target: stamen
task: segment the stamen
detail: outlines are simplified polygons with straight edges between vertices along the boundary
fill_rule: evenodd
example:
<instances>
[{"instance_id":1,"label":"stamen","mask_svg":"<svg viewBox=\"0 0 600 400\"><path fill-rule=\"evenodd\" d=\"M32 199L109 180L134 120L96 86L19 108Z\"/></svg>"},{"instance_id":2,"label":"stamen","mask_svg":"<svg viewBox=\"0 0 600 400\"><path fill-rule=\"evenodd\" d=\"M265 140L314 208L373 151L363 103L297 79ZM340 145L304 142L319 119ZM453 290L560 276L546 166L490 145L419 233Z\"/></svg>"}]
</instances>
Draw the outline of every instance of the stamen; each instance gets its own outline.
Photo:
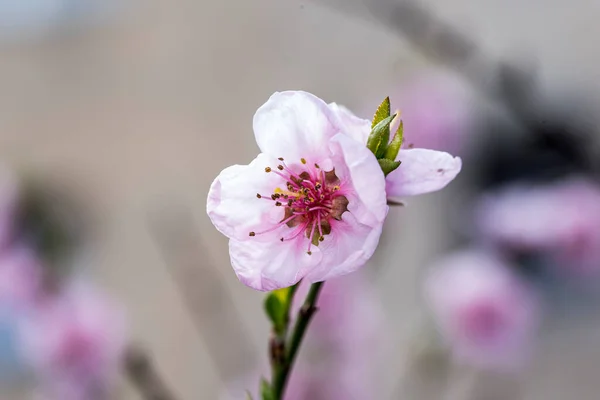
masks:
<instances>
[{"instance_id":1,"label":"stamen","mask_svg":"<svg viewBox=\"0 0 600 400\"><path fill-rule=\"evenodd\" d=\"M259 232L255 232L253 231L249 233L249 236L254 236L270 232L277 229L278 228L282 225L286 224L296 218L299 215L293 215L283 220L274 226L266 230Z\"/></svg>"},{"instance_id":2,"label":"stamen","mask_svg":"<svg viewBox=\"0 0 600 400\"><path fill-rule=\"evenodd\" d=\"M315 230L316 226L316 222L313 222L312 229L311 227L311 232L309 238L309 243L307 251L307 252L310 256L312 254L310 250L311 250L312 243Z\"/></svg>"},{"instance_id":3,"label":"stamen","mask_svg":"<svg viewBox=\"0 0 600 400\"><path fill-rule=\"evenodd\" d=\"M321 213L317 214L317 221L319 229L319 233L320 237L319 240L322 241L324 240L323 235L321 221L321 216L320 214Z\"/></svg>"},{"instance_id":4,"label":"stamen","mask_svg":"<svg viewBox=\"0 0 600 400\"><path fill-rule=\"evenodd\" d=\"M266 167L264 172L272 172L282 177L285 184L275 188L270 195L255 194L257 198L273 201L275 206L285 208L284 219L262 232L249 232L250 237L273 231L285 225L292 229L281 229L287 233L280 237L280 241L283 242L301 237L310 239L306 250L307 254L312 255L312 245L317 246L325 240L325 235L329 234L332 229L328 221L332 218L341 220L341 215L346 209L342 208L343 200L347 201L340 192L342 184L335 174L334 170L326 172L316 163L308 167L302 167L295 164L292 170L285 162L283 157L278 157L280 163L274 168ZM300 158L300 162L306 166L308 160L304 158Z\"/></svg>"},{"instance_id":5,"label":"stamen","mask_svg":"<svg viewBox=\"0 0 600 400\"><path fill-rule=\"evenodd\" d=\"M306 229L308 223L305 223L297 227L295 231L294 231L292 236L287 238L280 238L281 242L286 241L292 240L296 238L303 233Z\"/></svg>"},{"instance_id":6,"label":"stamen","mask_svg":"<svg viewBox=\"0 0 600 400\"><path fill-rule=\"evenodd\" d=\"M313 207L308 210L309 212L311 211L322 210L331 211L331 209L330 207L316 206L317 207Z\"/></svg>"}]
</instances>

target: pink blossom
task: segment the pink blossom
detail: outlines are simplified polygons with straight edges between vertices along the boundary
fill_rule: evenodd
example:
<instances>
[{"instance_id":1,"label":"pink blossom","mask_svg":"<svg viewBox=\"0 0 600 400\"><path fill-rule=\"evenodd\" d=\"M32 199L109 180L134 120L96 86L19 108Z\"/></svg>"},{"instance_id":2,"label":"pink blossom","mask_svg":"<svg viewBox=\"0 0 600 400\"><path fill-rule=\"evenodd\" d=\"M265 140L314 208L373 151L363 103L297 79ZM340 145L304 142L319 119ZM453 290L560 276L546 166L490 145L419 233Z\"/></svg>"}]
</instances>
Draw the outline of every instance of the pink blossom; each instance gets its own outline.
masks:
<instances>
[{"instance_id":1,"label":"pink blossom","mask_svg":"<svg viewBox=\"0 0 600 400\"><path fill-rule=\"evenodd\" d=\"M483 368L517 368L523 365L531 349L531 343L535 335L539 320L539 299L535 290L516 276L504 262L493 254L480 251L464 251L447 256L435 264L428 275L426 282L426 298L431 309L438 328L444 340L450 347L457 361Z\"/></svg>"},{"instance_id":2,"label":"pink blossom","mask_svg":"<svg viewBox=\"0 0 600 400\"><path fill-rule=\"evenodd\" d=\"M459 153L463 149L466 137L469 133L471 120L470 111L467 101L467 93L458 80L439 73L429 73L416 78L407 85L402 87L401 94L393 98L399 105L404 123L405 140L416 147Z\"/></svg>"},{"instance_id":3,"label":"pink blossom","mask_svg":"<svg viewBox=\"0 0 600 400\"><path fill-rule=\"evenodd\" d=\"M479 201L476 214L478 229L491 241L517 249L544 252L566 271L588 272L599 271L600 259L600 189L597 184L581 178L571 178L559 182L542 185L534 185L516 184L486 195Z\"/></svg>"},{"instance_id":4,"label":"pink blossom","mask_svg":"<svg viewBox=\"0 0 600 400\"><path fill-rule=\"evenodd\" d=\"M41 288L43 276L43 270L36 257L31 250L21 246L15 246L7 249L0 251L0 304L7 307L17 309L27 309L37 300Z\"/></svg>"},{"instance_id":5,"label":"pink blossom","mask_svg":"<svg viewBox=\"0 0 600 400\"><path fill-rule=\"evenodd\" d=\"M303 278L315 282L346 274L359 268L371 257L377 245L387 211L384 177L376 159L364 144L344 135L333 110L319 98L304 92L283 92L274 94L256 113L254 119L255 138L262 152L248 165L235 165L222 171L212 184L207 200L207 212L216 228L230 239L230 253L232 265L239 279L250 287L265 291L293 285Z\"/></svg>"},{"instance_id":6,"label":"pink blossom","mask_svg":"<svg viewBox=\"0 0 600 400\"><path fill-rule=\"evenodd\" d=\"M254 119L255 138L262 152L248 165L234 165L222 171L212 184L207 198L207 213L218 230L230 239L230 253L232 265L239 279L250 287L265 291L289 286L304 278L311 282L321 281L349 273L361 267L372 255L377 245L388 208L386 204L386 181L375 157L365 146L370 130L370 123L355 116L346 109L335 104L328 105L318 98L306 92L283 92L274 94L256 113ZM460 159L433 151L416 149L400 151L399 158L404 164L387 177L388 196L394 197L424 193L440 189L453 179L460 170Z\"/></svg>"},{"instance_id":7,"label":"pink blossom","mask_svg":"<svg viewBox=\"0 0 600 400\"><path fill-rule=\"evenodd\" d=\"M389 343L382 303L369 279L369 275L359 273L329 280L325 285L319 298L319 310L312 321L300 359L298 364L310 371L310 400L359 400L378 397L378 364ZM296 297L297 308L301 305L309 285L301 284Z\"/></svg>"},{"instance_id":8,"label":"pink blossom","mask_svg":"<svg viewBox=\"0 0 600 400\"><path fill-rule=\"evenodd\" d=\"M23 339L26 356L39 378L40 395L45 399L58 400L87 400L93 398L105 398L118 370L125 343L124 316L120 308L98 291L84 283L77 282L71 284L65 292L39 306L23 325Z\"/></svg>"},{"instance_id":9,"label":"pink blossom","mask_svg":"<svg viewBox=\"0 0 600 400\"><path fill-rule=\"evenodd\" d=\"M219 400L247 400L247 393L252 394L252 399L261 399L259 389L260 379L264 377L267 381L270 376L269 368L265 367L262 373L258 371L253 371L228 383L219 396ZM291 376L286 389L285 400L305 400L309 399L310 381L308 376L303 368L296 366Z\"/></svg>"}]
</instances>

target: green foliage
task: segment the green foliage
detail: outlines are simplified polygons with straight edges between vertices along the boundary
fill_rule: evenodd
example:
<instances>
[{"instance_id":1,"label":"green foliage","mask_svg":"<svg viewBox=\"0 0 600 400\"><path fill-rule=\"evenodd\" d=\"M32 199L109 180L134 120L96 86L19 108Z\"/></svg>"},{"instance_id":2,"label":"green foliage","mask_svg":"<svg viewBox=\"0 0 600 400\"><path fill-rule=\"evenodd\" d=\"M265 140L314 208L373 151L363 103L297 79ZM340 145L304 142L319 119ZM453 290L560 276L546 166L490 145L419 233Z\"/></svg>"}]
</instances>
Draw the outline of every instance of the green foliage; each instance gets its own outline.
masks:
<instances>
[{"instance_id":1,"label":"green foliage","mask_svg":"<svg viewBox=\"0 0 600 400\"><path fill-rule=\"evenodd\" d=\"M262 400L276 400L276 398L273 389L269 383L267 382L265 378L261 378L260 388L261 396Z\"/></svg>"},{"instance_id":2,"label":"green foliage","mask_svg":"<svg viewBox=\"0 0 600 400\"><path fill-rule=\"evenodd\" d=\"M400 161L392 161L384 158L378 160L380 166L385 176L386 176L400 166Z\"/></svg>"},{"instance_id":3,"label":"green foliage","mask_svg":"<svg viewBox=\"0 0 600 400\"><path fill-rule=\"evenodd\" d=\"M273 325L276 334L283 335L286 330L289 318L289 310L291 306L291 302L293 297L294 287L289 287L272 291L267 296L264 303L265 312Z\"/></svg>"},{"instance_id":4,"label":"green foliage","mask_svg":"<svg viewBox=\"0 0 600 400\"><path fill-rule=\"evenodd\" d=\"M380 122L386 118L390 116L390 102L389 97L386 97L383 101L379 106L376 111L373 118L372 123L371 129L373 130L374 127Z\"/></svg>"}]
</instances>

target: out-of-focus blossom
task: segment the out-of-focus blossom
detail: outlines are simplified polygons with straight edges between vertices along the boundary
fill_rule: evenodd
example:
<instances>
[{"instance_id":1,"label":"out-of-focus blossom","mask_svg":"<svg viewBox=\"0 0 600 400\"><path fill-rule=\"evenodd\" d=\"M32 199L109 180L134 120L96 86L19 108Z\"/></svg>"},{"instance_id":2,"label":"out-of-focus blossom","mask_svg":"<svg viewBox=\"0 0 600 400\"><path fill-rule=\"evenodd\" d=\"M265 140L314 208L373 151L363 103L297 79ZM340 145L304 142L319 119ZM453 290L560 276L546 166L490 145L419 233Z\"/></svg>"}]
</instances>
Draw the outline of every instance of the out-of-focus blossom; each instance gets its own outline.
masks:
<instances>
[{"instance_id":1,"label":"out-of-focus blossom","mask_svg":"<svg viewBox=\"0 0 600 400\"><path fill-rule=\"evenodd\" d=\"M581 178L572 178L555 183L543 185L534 185L516 184L486 195L480 201L476 213L476 221L479 231L492 242L518 250L536 251L543 252L551 257L556 265L565 271L581 273L600 271L600 189L597 184Z\"/></svg>"},{"instance_id":2,"label":"out-of-focus blossom","mask_svg":"<svg viewBox=\"0 0 600 400\"><path fill-rule=\"evenodd\" d=\"M247 400L247 393L251 394L253 399L260 399L258 386L259 387L261 376L269 380L269 367L261 368L262 374L259 369L231 382L229 382L220 395L218 400ZM310 379L302 367L295 366L287 385L285 396L285 400L307 400L312 398L309 397L310 383Z\"/></svg>"},{"instance_id":3,"label":"out-of-focus blossom","mask_svg":"<svg viewBox=\"0 0 600 400\"><path fill-rule=\"evenodd\" d=\"M369 280L369 276L363 273L358 273L328 281L323 288L318 303L319 310L315 315L306 338L305 358L300 360L306 364L300 364L311 371L311 387L307 399L320 400L357 400L378 397L378 363L388 344L388 339L382 303ZM298 308L305 297L302 292L307 291L309 284L298 290L296 297Z\"/></svg>"},{"instance_id":4,"label":"out-of-focus blossom","mask_svg":"<svg viewBox=\"0 0 600 400\"><path fill-rule=\"evenodd\" d=\"M43 274L43 270L36 257L31 250L23 246L15 246L0 251L0 307L7 307L13 309L25 310L32 306L39 296L42 284Z\"/></svg>"},{"instance_id":5,"label":"out-of-focus blossom","mask_svg":"<svg viewBox=\"0 0 600 400\"><path fill-rule=\"evenodd\" d=\"M381 302L370 283L368 274L358 273L330 280L323 287L318 303L318 310L311 323L300 354L290 378L285 398L291 400L361 400L378 397L377 365L389 342ZM231 393L223 399L241 399L247 388L254 394L260 375L255 373L231 384L228 388ZM303 302L310 285L302 282L295 296L292 318L296 315Z\"/></svg>"},{"instance_id":6,"label":"out-of-focus blossom","mask_svg":"<svg viewBox=\"0 0 600 400\"><path fill-rule=\"evenodd\" d=\"M507 369L520 368L527 360L539 322L539 299L536 291L524 281L520 280L504 262L493 254L480 251L464 251L444 257L434 265L427 278L425 292L427 301L431 309L440 334L458 362L482 368Z\"/></svg>"},{"instance_id":7,"label":"out-of-focus blossom","mask_svg":"<svg viewBox=\"0 0 600 400\"><path fill-rule=\"evenodd\" d=\"M247 166L235 165L222 171L211 186L207 201L207 213L218 230L229 238L231 262L238 277L243 283L253 288L266 291L289 286L304 278L311 282L321 281L350 273L362 266L372 255L377 245L387 211L386 196L391 197L409 196L439 190L449 183L460 171L461 160L445 153L421 149L401 149L398 158L403 163L385 179L376 158L366 147L371 122L356 117L342 106L326 103L309 93L292 91L274 94L254 115L254 129L256 140L262 153Z\"/></svg>"},{"instance_id":8,"label":"out-of-focus blossom","mask_svg":"<svg viewBox=\"0 0 600 400\"><path fill-rule=\"evenodd\" d=\"M303 278L315 282L350 273L363 265L372 255L377 245L387 211L384 176L374 155L361 143L343 134L332 109L319 98L304 92L283 92L274 94L255 114L253 123L256 140L262 152L248 166L235 165L222 171L213 183L208 196L207 212L216 228L230 239L230 253L232 265L239 279L245 284L253 288L266 291L293 285Z\"/></svg>"},{"instance_id":9,"label":"out-of-focus blossom","mask_svg":"<svg viewBox=\"0 0 600 400\"><path fill-rule=\"evenodd\" d=\"M419 77L402 88L397 96L392 96L393 102L399 105L404 124L405 140L416 147L445 151L455 154L460 154L465 146L465 142L471 129L471 118L466 89L460 84L458 79L438 73L430 73Z\"/></svg>"},{"instance_id":10,"label":"out-of-focus blossom","mask_svg":"<svg viewBox=\"0 0 600 400\"><path fill-rule=\"evenodd\" d=\"M65 291L39 305L23 325L23 336L24 350L28 359L39 379L39 388L40 398L52 400L76 400L103 399L107 396L119 367L125 344L125 331L124 316L120 308L107 297L86 284L77 282L67 287Z\"/></svg>"}]
</instances>

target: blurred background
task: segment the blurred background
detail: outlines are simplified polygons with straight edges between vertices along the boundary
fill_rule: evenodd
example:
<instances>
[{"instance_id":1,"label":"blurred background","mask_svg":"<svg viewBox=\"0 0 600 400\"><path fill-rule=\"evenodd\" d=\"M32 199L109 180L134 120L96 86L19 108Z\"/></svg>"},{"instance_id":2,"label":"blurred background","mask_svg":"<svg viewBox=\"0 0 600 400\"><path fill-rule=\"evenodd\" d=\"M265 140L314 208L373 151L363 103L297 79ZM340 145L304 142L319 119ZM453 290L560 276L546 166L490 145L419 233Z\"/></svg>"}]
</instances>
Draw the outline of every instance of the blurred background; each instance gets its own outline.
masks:
<instances>
[{"instance_id":1,"label":"blurred background","mask_svg":"<svg viewBox=\"0 0 600 400\"><path fill-rule=\"evenodd\" d=\"M142 346L176 399L219 399L236 382L255 381L266 361L269 326L262 312L263 294L240 285L229 265L227 240L213 228L205 212L207 190L215 176L228 165L248 163L258 154L251 123L254 112L274 91L302 89L346 106L362 117L369 118L380 101L389 94L393 107L402 109L408 143L449 151L464 158L463 174L444 191L416 198L390 210L380 247L363 274L376 298L371 308L354 313L356 319L379 327L365 343L373 348L357 364L377 353L368 370L375 373L376 392L346 394L323 399L565 399L597 399L597 370L600 364L600 307L592 308L594 289L577 305L548 302L529 363L517 373L450 365L442 352L423 342L433 330L423 296L424 269L450 251L476 246L510 254L511 263L524 252L478 240L473 203L483 194L499 191L508 183L550 185L574 174L595 188L600 54L594 40L599 34L600 3L592 0L443 0L413 1L431 17L458 29L459 39L446 43L435 39L448 33L419 18L419 7L395 8L401 1L297 0L212 1L168 0L0 0L0 160L19 176L32 177L78 204L63 211L63 221L74 217L82 227L75 253L66 262L121 305L127 316L127 340ZM32 378L12 379L9 372L0 387L2 399L33 399ZM143 398L123 373L108 398L132 400ZM540 228L545 232L565 210L560 200ZM557 122L560 133L531 141L529 137ZM10 336L0 329L2 360L10 358ZM428 125L411 124L411 113ZM461 40L471 43L478 51L469 52ZM580 196L568 200L578 206ZM572 291L561 295L572 300ZM76 398L95 400L91 395Z\"/></svg>"}]
</instances>

